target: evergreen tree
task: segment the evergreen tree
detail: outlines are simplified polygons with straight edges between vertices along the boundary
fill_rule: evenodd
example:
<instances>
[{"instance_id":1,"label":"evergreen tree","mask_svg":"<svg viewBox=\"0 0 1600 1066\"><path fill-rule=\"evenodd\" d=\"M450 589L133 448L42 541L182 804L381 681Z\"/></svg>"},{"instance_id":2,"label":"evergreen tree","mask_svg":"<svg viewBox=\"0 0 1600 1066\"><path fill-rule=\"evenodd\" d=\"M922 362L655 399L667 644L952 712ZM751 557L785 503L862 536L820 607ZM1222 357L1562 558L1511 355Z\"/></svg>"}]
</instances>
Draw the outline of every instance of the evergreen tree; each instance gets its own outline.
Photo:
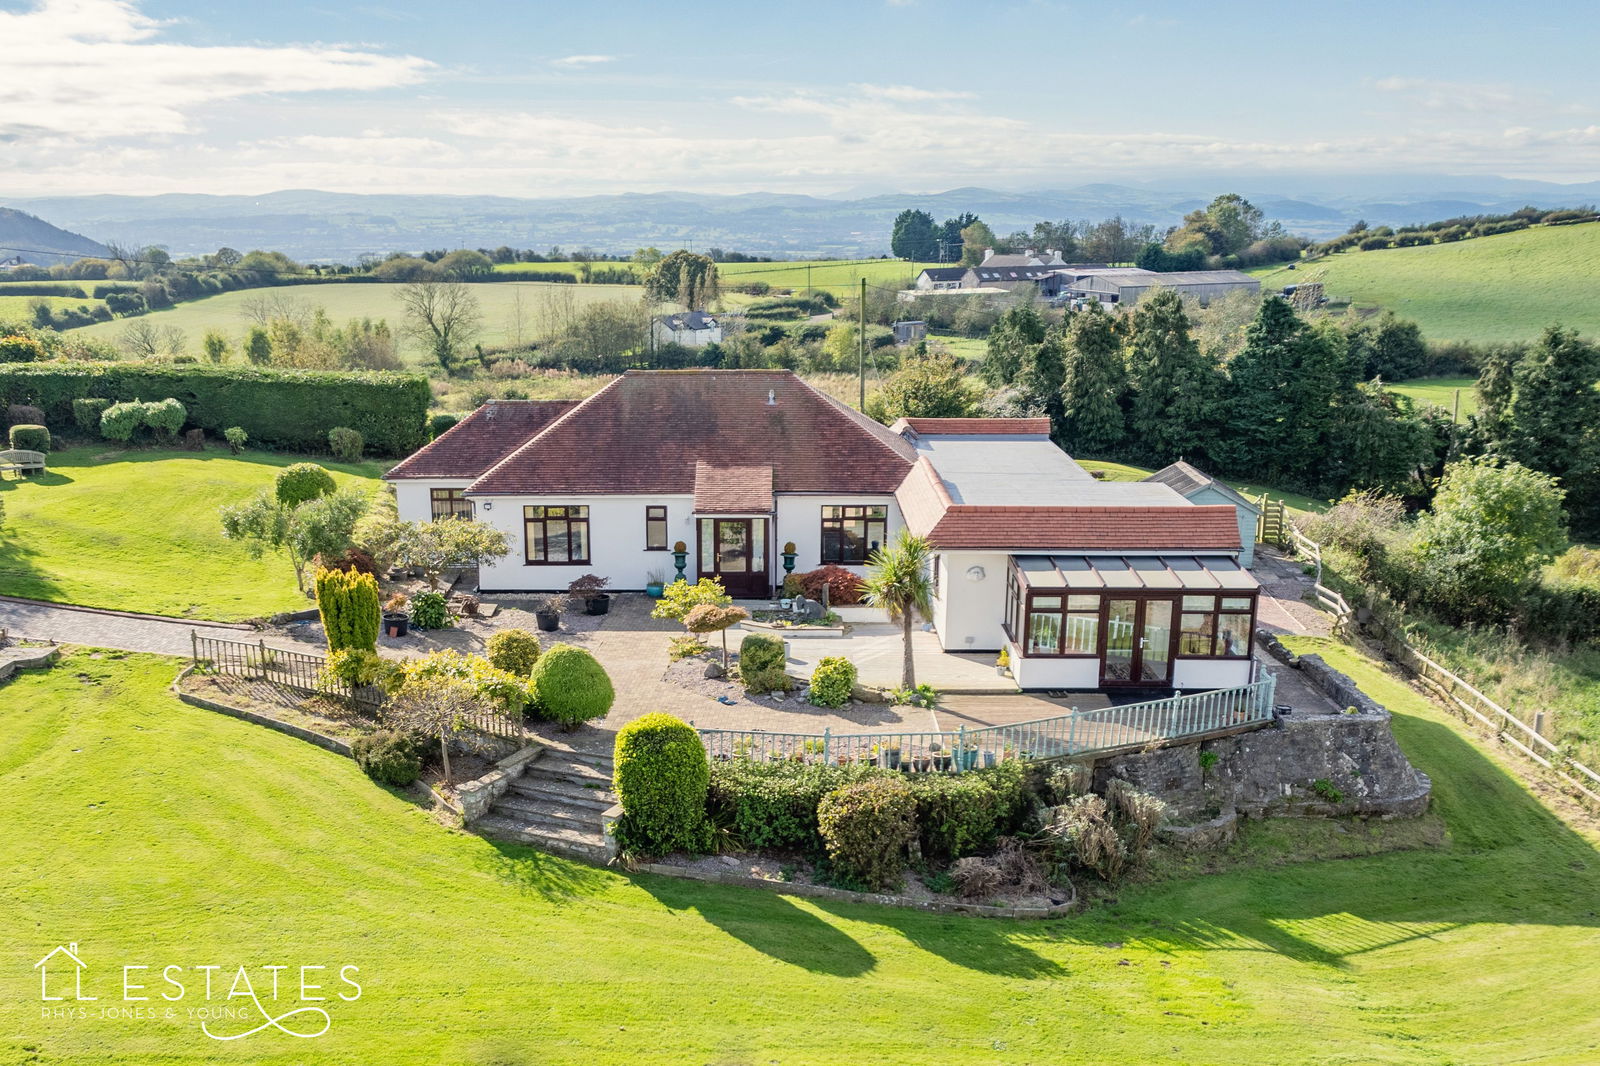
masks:
<instances>
[{"instance_id":1,"label":"evergreen tree","mask_svg":"<svg viewBox=\"0 0 1600 1066\"><path fill-rule=\"evenodd\" d=\"M1587 536L1600 528L1600 390L1600 349L1570 330L1551 326L1516 364L1511 373L1512 395L1505 409L1505 439L1498 450L1524 466L1558 477L1566 493L1567 507L1578 530Z\"/></svg>"},{"instance_id":2,"label":"evergreen tree","mask_svg":"<svg viewBox=\"0 0 1600 1066\"><path fill-rule=\"evenodd\" d=\"M891 237L891 251L896 257L916 262L933 261L937 256L938 231L932 216L925 211L909 209L900 213L895 219Z\"/></svg>"},{"instance_id":3,"label":"evergreen tree","mask_svg":"<svg viewBox=\"0 0 1600 1066\"><path fill-rule=\"evenodd\" d=\"M1066 367L1066 344L1065 331L1059 327L1048 330L1042 342L1025 350L1013 382L1020 403L1029 409L1040 411L1050 419L1052 434L1059 438L1063 431L1065 410L1063 401Z\"/></svg>"},{"instance_id":4,"label":"evergreen tree","mask_svg":"<svg viewBox=\"0 0 1600 1066\"><path fill-rule=\"evenodd\" d=\"M1160 466L1182 457L1196 458L1211 435L1210 429L1220 388L1218 368L1213 360L1204 355L1190 332L1190 323L1180 296L1173 290L1161 289L1139 304L1131 319L1132 339L1128 351L1129 418L1133 449L1141 458Z\"/></svg>"},{"instance_id":5,"label":"evergreen tree","mask_svg":"<svg viewBox=\"0 0 1600 1066\"><path fill-rule=\"evenodd\" d=\"M1033 302L1022 302L1009 307L1000 316L989 336L986 358L981 367L982 377L990 385L999 389L1011 385L1022 365L1025 355L1044 341L1047 326Z\"/></svg>"},{"instance_id":6,"label":"evergreen tree","mask_svg":"<svg viewBox=\"0 0 1600 1066\"><path fill-rule=\"evenodd\" d=\"M1228 366L1228 418L1218 449L1227 468L1270 480L1306 485L1316 478L1315 470L1322 457L1319 446L1340 382L1340 368L1344 353L1337 330L1320 331L1309 328L1284 299L1265 299L1255 319L1247 329L1245 345Z\"/></svg>"},{"instance_id":7,"label":"evergreen tree","mask_svg":"<svg viewBox=\"0 0 1600 1066\"><path fill-rule=\"evenodd\" d=\"M1067 326L1061 429L1057 436L1061 446L1074 455L1109 455L1124 442L1125 434L1125 416L1121 405L1126 389L1126 374L1116 324L1097 304L1091 304L1089 310L1073 315Z\"/></svg>"}]
</instances>

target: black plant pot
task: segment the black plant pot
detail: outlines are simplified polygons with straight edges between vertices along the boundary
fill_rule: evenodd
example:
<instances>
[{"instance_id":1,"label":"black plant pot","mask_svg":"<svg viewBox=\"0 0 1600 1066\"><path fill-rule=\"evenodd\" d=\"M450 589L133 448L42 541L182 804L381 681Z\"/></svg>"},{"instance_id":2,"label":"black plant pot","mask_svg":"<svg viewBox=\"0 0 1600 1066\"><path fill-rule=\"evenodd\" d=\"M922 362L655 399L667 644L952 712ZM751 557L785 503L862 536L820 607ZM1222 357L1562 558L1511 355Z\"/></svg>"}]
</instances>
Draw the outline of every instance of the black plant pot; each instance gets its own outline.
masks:
<instances>
[{"instance_id":1,"label":"black plant pot","mask_svg":"<svg viewBox=\"0 0 1600 1066\"><path fill-rule=\"evenodd\" d=\"M585 599L585 613L592 616L608 614L611 596L608 594L602 594Z\"/></svg>"},{"instance_id":2,"label":"black plant pot","mask_svg":"<svg viewBox=\"0 0 1600 1066\"><path fill-rule=\"evenodd\" d=\"M547 632L555 632L559 627L559 614L554 611L537 611L536 620L539 630Z\"/></svg>"},{"instance_id":3,"label":"black plant pot","mask_svg":"<svg viewBox=\"0 0 1600 1066\"><path fill-rule=\"evenodd\" d=\"M384 633L392 637L403 637L409 634L409 618L405 613L397 612L391 613L387 612L382 614L382 628Z\"/></svg>"}]
</instances>

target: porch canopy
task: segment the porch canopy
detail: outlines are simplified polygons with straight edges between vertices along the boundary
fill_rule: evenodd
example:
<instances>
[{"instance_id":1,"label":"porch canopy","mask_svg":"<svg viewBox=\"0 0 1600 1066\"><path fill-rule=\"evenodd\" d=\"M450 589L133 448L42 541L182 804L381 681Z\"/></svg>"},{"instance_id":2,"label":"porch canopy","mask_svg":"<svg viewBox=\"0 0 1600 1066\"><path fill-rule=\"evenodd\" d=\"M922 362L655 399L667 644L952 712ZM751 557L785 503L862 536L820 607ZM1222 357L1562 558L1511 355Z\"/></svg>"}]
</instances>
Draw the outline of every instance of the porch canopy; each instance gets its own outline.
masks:
<instances>
[{"instance_id":1,"label":"porch canopy","mask_svg":"<svg viewBox=\"0 0 1600 1066\"><path fill-rule=\"evenodd\" d=\"M1019 555L1012 557L1020 586L1027 591L1066 591L1088 593L1104 591L1197 593L1214 592L1255 593L1260 583L1232 557L1179 554L1156 555Z\"/></svg>"}]
</instances>

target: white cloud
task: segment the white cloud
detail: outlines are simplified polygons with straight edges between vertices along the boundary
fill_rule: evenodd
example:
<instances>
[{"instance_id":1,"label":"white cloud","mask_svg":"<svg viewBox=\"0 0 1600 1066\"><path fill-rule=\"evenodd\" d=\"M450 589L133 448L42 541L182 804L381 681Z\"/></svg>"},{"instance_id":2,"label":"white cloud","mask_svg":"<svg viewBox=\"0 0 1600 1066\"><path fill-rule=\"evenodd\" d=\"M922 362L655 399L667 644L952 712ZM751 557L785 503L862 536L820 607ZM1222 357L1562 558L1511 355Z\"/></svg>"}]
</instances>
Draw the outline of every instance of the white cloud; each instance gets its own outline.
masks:
<instances>
[{"instance_id":1,"label":"white cloud","mask_svg":"<svg viewBox=\"0 0 1600 1066\"><path fill-rule=\"evenodd\" d=\"M192 132L194 110L213 102L256 95L324 90L355 91L381 89L416 83L433 64L417 57L387 55L365 49L323 44L270 46L197 46L161 40L162 23L141 13L131 0L42 0L23 12L0 11L0 38L6 52L5 73L0 80L0 134L31 136L50 131L84 137L115 137Z\"/></svg>"},{"instance_id":2,"label":"white cloud","mask_svg":"<svg viewBox=\"0 0 1600 1066\"><path fill-rule=\"evenodd\" d=\"M1536 115L1570 115L1586 112L1588 108L1577 104L1558 105L1548 91L1523 88L1500 83L1451 81L1402 76L1391 76L1375 80L1372 85L1381 92L1409 99L1415 104L1429 111L1491 116L1513 114L1525 117Z\"/></svg>"},{"instance_id":3,"label":"white cloud","mask_svg":"<svg viewBox=\"0 0 1600 1066\"><path fill-rule=\"evenodd\" d=\"M586 67L615 62L619 57L613 55L597 54L575 54L552 60L550 65L572 69L581 69Z\"/></svg>"},{"instance_id":4,"label":"white cloud","mask_svg":"<svg viewBox=\"0 0 1600 1066\"><path fill-rule=\"evenodd\" d=\"M972 99L977 95L969 91L949 90L932 90L903 85L887 85L859 84L853 87L864 95L901 102L945 101L950 100Z\"/></svg>"}]
</instances>

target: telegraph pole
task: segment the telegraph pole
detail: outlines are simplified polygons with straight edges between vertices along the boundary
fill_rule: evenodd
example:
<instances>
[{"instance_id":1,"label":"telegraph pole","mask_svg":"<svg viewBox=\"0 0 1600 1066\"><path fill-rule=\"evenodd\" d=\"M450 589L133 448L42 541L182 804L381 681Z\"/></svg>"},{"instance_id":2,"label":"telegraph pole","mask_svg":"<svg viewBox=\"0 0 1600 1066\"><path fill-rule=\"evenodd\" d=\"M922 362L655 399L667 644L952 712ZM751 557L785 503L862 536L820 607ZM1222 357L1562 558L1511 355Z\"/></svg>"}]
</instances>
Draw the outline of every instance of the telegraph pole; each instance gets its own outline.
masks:
<instances>
[{"instance_id":1,"label":"telegraph pole","mask_svg":"<svg viewBox=\"0 0 1600 1066\"><path fill-rule=\"evenodd\" d=\"M859 392L858 409L864 412L865 400L866 332L865 334L867 282L864 276L860 279L859 323L858 330L859 352L859 372L858 376Z\"/></svg>"}]
</instances>

